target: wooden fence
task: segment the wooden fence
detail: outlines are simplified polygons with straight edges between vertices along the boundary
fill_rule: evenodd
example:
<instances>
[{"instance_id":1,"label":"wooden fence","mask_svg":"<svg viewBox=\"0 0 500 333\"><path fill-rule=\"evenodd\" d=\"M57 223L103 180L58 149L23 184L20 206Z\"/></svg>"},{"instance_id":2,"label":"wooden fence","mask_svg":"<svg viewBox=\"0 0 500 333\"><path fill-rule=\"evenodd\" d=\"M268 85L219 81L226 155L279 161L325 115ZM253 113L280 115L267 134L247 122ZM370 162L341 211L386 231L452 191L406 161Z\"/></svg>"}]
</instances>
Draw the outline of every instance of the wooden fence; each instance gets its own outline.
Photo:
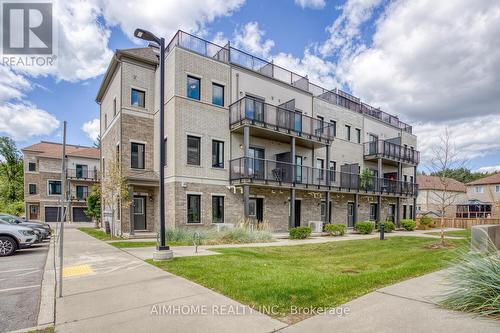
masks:
<instances>
[{"instance_id":1,"label":"wooden fence","mask_svg":"<svg viewBox=\"0 0 500 333\"><path fill-rule=\"evenodd\" d=\"M456 228L471 229L471 227L477 225L496 224L500 224L500 219L494 218L450 218L446 217L444 223L445 221L445 227L450 228ZM440 227L441 222L441 218L433 218L433 223L434 227ZM420 218L417 218L417 222L420 226Z\"/></svg>"}]
</instances>

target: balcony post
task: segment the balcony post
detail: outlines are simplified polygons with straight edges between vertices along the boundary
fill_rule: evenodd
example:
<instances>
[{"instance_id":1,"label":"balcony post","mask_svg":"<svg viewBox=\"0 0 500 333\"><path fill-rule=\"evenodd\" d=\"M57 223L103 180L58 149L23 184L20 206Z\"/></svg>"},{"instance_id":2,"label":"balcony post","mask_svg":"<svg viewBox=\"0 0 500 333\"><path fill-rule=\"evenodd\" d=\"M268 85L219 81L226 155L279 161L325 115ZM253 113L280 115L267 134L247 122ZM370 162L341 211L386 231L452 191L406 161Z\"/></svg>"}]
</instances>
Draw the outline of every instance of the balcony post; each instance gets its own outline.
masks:
<instances>
[{"instance_id":1,"label":"balcony post","mask_svg":"<svg viewBox=\"0 0 500 333\"><path fill-rule=\"evenodd\" d=\"M382 210L381 203L382 205L381 195L378 195L377 198L377 204L376 219L379 224L381 221L381 208Z\"/></svg>"},{"instance_id":2,"label":"balcony post","mask_svg":"<svg viewBox=\"0 0 500 333\"><path fill-rule=\"evenodd\" d=\"M245 170L244 171L245 177L248 177L249 173L249 148L250 134L250 130L249 126L244 126L244 144L243 142L244 150L244 158L245 162L244 166ZM245 219L248 219L249 213L249 185L244 185L243 188L244 210L244 215Z\"/></svg>"},{"instance_id":3,"label":"balcony post","mask_svg":"<svg viewBox=\"0 0 500 333\"><path fill-rule=\"evenodd\" d=\"M129 226L130 230L129 231L129 235L134 235L134 208L132 203L129 208ZM133 186L131 185L128 186L129 198L131 200L133 200ZM124 212L120 212L121 215ZM118 208L121 209L121 207Z\"/></svg>"},{"instance_id":4,"label":"balcony post","mask_svg":"<svg viewBox=\"0 0 500 333\"><path fill-rule=\"evenodd\" d=\"M331 216L330 207L330 188L329 190L330 184L330 147L329 143L326 147L326 169L327 167L326 176L326 180L327 190L326 194L325 213L325 219L324 223L326 224L330 223L330 214Z\"/></svg>"},{"instance_id":5,"label":"balcony post","mask_svg":"<svg viewBox=\"0 0 500 333\"><path fill-rule=\"evenodd\" d=\"M418 190L415 189L415 185L414 185L417 181L417 166L414 166L414 174L412 186L413 192L413 211L412 209L413 216L413 220L416 220L416 209Z\"/></svg>"},{"instance_id":6,"label":"balcony post","mask_svg":"<svg viewBox=\"0 0 500 333\"><path fill-rule=\"evenodd\" d=\"M377 158L378 166L378 180L379 178L378 185L378 189L376 189L380 192L382 191L383 181L381 185L381 183L380 180L383 179L383 175L382 160L380 156Z\"/></svg>"},{"instance_id":7,"label":"balcony post","mask_svg":"<svg viewBox=\"0 0 500 333\"><path fill-rule=\"evenodd\" d=\"M353 219L353 226L357 223L358 215L358 209L359 199L359 195L360 194L356 193L354 198L354 202Z\"/></svg>"},{"instance_id":8,"label":"balcony post","mask_svg":"<svg viewBox=\"0 0 500 333\"><path fill-rule=\"evenodd\" d=\"M292 228L295 226L295 196L296 198L295 188L290 189L290 206L289 223L289 227ZM296 153L295 146L295 137L291 137L291 154L292 172L291 171L292 177L292 184L295 185L295 157Z\"/></svg>"}]
</instances>

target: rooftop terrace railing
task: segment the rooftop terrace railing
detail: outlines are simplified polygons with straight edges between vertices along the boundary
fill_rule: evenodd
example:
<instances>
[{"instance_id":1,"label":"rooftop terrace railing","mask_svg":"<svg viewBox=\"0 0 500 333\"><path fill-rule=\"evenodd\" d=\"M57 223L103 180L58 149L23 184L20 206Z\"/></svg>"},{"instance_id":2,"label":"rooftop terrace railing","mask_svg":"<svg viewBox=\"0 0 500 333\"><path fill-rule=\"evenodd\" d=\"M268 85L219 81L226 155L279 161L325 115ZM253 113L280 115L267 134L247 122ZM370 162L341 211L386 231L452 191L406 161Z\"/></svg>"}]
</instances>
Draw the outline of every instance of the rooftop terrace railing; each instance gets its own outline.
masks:
<instances>
[{"instance_id":1,"label":"rooftop terrace railing","mask_svg":"<svg viewBox=\"0 0 500 333\"><path fill-rule=\"evenodd\" d=\"M371 117L401 129L412 134L412 127L409 125L399 120L397 116L392 115L364 103L358 98L338 89L328 90L310 82L307 76L300 75L277 65L245 52L237 49L228 44L223 47L210 42L185 32L179 30L169 43L166 49L167 53L177 46L210 58L220 61L237 65L243 67L288 84L302 90L309 92L314 96L328 102Z\"/></svg>"}]
</instances>

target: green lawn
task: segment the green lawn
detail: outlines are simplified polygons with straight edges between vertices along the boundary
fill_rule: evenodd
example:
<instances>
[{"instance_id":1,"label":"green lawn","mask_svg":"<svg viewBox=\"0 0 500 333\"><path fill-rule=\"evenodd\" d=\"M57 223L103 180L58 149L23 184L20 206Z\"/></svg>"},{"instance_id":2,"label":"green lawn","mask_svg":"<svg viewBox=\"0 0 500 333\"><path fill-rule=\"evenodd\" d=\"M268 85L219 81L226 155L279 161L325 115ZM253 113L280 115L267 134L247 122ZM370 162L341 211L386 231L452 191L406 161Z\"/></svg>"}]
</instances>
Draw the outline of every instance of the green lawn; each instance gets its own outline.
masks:
<instances>
[{"instance_id":1,"label":"green lawn","mask_svg":"<svg viewBox=\"0 0 500 333\"><path fill-rule=\"evenodd\" d=\"M97 239L104 241L115 239L120 239L122 238L115 237L111 237L111 235L109 234L107 234L103 231L102 230L89 227L83 227L77 229Z\"/></svg>"},{"instance_id":2,"label":"green lawn","mask_svg":"<svg viewBox=\"0 0 500 333\"><path fill-rule=\"evenodd\" d=\"M429 249L425 246L435 244L437 240L412 237L391 237L384 241L374 240L358 240L280 247L215 249L224 255L212 256L176 258L171 261L158 262L148 261L150 263L175 274L187 278L245 304L258 308L264 306L278 306L280 314L274 317L290 323L304 318L290 315L291 306L304 307L320 307L324 308L336 306L381 287L443 268L458 255L457 248L466 247L466 242L459 240L449 240L455 247L451 249Z\"/></svg>"},{"instance_id":3,"label":"green lawn","mask_svg":"<svg viewBox=\"0 0 500 333\"><path fill-rule=\"evenodd\" d=\"M471 230L469 229L462 229L464 230L445 231L445 236L457 237L461 237L470 238L471 236ZM429 232L425 234L427 234L440 236L441 234L441 232L440 231L436 232L435 231L433 232Z\"/></svg>"}]
</instances>

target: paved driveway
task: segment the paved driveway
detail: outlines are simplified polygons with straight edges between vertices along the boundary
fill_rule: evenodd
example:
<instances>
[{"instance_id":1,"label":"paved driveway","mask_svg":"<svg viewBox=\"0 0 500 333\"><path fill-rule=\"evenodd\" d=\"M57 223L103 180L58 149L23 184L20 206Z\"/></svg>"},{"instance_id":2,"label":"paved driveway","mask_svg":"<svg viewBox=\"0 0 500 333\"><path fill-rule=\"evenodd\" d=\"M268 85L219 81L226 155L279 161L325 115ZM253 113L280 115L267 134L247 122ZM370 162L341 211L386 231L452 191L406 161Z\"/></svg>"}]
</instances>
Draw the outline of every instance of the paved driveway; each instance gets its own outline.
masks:
<instances>
[{"instance_id":1,"label":"paved driveway","mask_svg":"<svg viewBox=\"0 0 500 333\"><path fill-rule=\"evenodd\" d=\"M0 258L0 332L3 332L36 326L40 300L40 290L49 242L35 245L31 248L18 251L12 256Z\"/></svg>"}]
</instances>

